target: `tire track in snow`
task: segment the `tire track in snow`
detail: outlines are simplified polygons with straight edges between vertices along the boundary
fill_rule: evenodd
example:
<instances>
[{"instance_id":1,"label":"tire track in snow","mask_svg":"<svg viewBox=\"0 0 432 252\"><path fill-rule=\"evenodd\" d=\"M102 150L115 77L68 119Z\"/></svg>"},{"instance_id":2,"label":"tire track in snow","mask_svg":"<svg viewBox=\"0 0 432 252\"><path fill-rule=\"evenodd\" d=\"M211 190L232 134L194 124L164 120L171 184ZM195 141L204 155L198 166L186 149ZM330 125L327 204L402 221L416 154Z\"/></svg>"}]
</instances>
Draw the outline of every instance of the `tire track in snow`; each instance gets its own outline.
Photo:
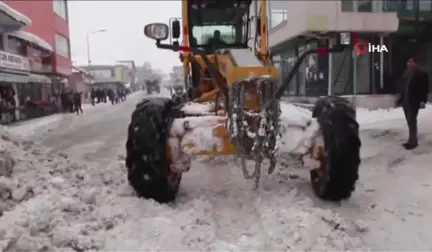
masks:
<instances>
[{"instance_id":1,"label":"tire track in snow","mask_svg":"<svg viewBox=\"0 0 432 252\"><path fill-rule=\"evenodd\" d=\"M261 217L255 206L258 194L253 189L253 182L244 179L238 166L231 163L228 165L217 165L209 163L194 162L190 173L185 175L182 183L182 187L186 194L187 198L205 197L212 205L212 214L216 227L216 236L229 246L236 250L269 250L268 236L261 222Z\"/></svg>"}]
</instances>

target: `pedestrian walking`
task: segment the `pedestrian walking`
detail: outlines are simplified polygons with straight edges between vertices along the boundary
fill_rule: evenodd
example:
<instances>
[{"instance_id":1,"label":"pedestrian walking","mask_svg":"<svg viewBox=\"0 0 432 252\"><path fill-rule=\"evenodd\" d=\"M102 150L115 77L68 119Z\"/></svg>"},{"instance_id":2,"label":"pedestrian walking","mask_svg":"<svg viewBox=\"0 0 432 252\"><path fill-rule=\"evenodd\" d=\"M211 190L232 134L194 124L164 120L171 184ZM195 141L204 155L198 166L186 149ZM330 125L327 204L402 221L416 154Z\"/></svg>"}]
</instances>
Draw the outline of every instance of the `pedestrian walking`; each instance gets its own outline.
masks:
<instances>
[{"instance_id":1,"label":"pedestrian walking","mask_svg":"<svg viewBox=\"0 0 432 252\"><path fill-rule=\"evenodd\" d=\"M96 96L96 91L93 87L90 92L90 97L92 105L93 106L95 106L95 101L97 94Z\"/></svg>"},{"instance_id":2,"label":"pedestrian walking","mask_svg":"<svg viewBox=\"0 0 432 252\"><path fill-rule=\"evenodd\" d=\"M80 112L82 114L83 114L82 105L82 92L75 92L73 96L73 100L75 112L76 112L78 116Z\"/></svg>"},{"instance_id":3,"label":"pedestrian walking","mask_svg":"<svg viewBox=\"0 0 432 252\"><path fill-rule=\"evenodd\" d=\"M112 105L116 104L115 103L115 94L113 90L112 89L108 89L107 92L107 94Z\"/></svg>"},{"instance_id":4,"label":"pedestrian walking","mask_svg":"<svg viewBox=\"0 0 432 252\"><path fill-rule=\"evenodd\" d=\"M414 58L410 58L407 62L407 69L403 75L400 91L400 95L397 101L397 105L402 107L404 112L408 127L409 131L408 141L402 145L408 150L414 149L418 146L417 129L417 118L419 111L419 109L424 108L426 103L428 99L429 87L429 77L427 73L419 68L417 63Z\"/></svg>"}]
</instances>

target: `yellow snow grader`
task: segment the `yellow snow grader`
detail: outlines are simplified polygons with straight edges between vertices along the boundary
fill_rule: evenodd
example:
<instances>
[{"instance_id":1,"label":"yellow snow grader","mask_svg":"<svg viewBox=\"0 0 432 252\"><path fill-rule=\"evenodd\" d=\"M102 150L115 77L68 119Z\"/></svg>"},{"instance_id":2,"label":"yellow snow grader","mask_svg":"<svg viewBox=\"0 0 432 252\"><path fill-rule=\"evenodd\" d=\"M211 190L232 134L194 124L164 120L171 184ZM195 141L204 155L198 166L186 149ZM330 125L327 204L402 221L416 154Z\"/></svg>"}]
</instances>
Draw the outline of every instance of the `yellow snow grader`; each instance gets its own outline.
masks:
<instances>
[{"instance_id":1,"label":"yellow snow grader","mask_svg":"<svg viewBox=\"0 0 432 252\"><path fill-rule=\"evenodd\" d=\"M339 97L327 97L319 99L311 112L295 106L287 106L278 102L304 59L311 54L341 52L345 45L338 44L331 48L317 48L304 52L299 58L286 78L279 80L277 69L272 65L268 46L266 0L182 0L182 20L172 20L169 25L161 23L148 24L144 28L144 35L156 41L156 48L178 52L184 67L184 76L188 89L188 102L179 105L169 98L146 97L135 107L128 130L126 166L128 170L128 180L139 196L153 199L159 202L169 202L175 199L183 173L191 169L191 159L196 156L208 155L212 156L237 155L241 160L241 171L246 179L253 179L258 187L262 165L267 165L269 175L275 170L278 153L285 152L299 158L310 171L312 187L317 196L323 199L338 201L349 198L354 190L358 175L360 146L359 129L354 106L347 100ZM252 173L248 168L247 163L255 163Z\"/></svg>"}]
</instances>

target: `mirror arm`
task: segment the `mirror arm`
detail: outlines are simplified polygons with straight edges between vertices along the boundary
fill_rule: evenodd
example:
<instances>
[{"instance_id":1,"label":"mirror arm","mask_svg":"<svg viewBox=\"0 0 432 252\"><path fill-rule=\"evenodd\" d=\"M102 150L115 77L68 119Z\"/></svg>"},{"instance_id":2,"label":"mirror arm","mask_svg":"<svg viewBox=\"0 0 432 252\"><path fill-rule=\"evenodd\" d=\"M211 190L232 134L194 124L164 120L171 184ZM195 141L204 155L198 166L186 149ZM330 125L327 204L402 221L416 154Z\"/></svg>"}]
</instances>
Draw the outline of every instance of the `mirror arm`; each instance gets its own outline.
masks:
<instances>
[{"instance_id":1,"label":"mirror arm","mask_svg":"<svg viewBox=\"0 0 432 252\"><path fill-rule=\"evenodd\" d=\"M178 47L180 46L176 46L171 44L161 44L159 39L158 41L157 39L156 43L156 47L160 49L164 49L176 51L179 51Z\"/></svg>"}]
</instances>

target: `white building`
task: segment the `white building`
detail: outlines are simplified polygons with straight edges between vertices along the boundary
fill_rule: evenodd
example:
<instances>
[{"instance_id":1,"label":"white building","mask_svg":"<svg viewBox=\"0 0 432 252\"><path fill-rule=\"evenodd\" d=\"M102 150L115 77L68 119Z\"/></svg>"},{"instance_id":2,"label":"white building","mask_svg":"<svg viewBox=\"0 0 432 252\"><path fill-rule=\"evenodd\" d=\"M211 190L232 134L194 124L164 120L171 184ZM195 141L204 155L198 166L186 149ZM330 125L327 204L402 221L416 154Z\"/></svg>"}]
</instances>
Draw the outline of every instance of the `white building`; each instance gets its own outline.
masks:
<instances>
[{"instance_id":1,"label":"white building","mask_svg":"<svg viewBox=\"0 0 432 252\"><path fill-rule=\"evenodd\" d=\"M279 67L281 79L288 74L299 55L309 48L330 46L335 44L340 32L357 32L360 38L375 44L384 44L386 36L398 30L399 22L396 9L388 5L389 1L381 1L377 0L371 1L342 0L310 1L269 1L268 8L269 25L268 38L274 64ZM288 94L294 96L315 96L335 94L365 94L376 93L377 86L383 87L385 78L383 69L384 61L383 52L375 54L366 54L355 58L350 48L344 52L327 55L313 55L307 58L290 84ZM375 85L371 85L372 80Z\"/></svg>"},{"instance_id":2,"label":"white building","mask_svg":"<svg viewBox=\"0 0 432 252\"><path fill-rule=\"evenodd\" d=\"M390 52L375 52L357 56L349 49L341 53L326 55L313 55L307 58L290 84L288 94L292 96L316 96L334 94L379 94L392 93L396 90L394 83L398 80L405 67L405 62L410 55L428 55L430 61L430 51L418 47L431 48L432 44L429 40L425 39L421 45L415 42L421 33L427 38L427 31L424 27L426 23L432 24L432 0L422 0L393 1L385 0L342 0L274 1L267 1L268 21L268 40L273 62L278 67L281 79L289 73L298 56L307 49L322 46L326 47L335 43L340 32L356 32L358 38L374 45L385 45ZM252 6L251 13L254 13L256 6ZM420 26L423 32L415 32Z\"/></svg>"}]
</instances>

